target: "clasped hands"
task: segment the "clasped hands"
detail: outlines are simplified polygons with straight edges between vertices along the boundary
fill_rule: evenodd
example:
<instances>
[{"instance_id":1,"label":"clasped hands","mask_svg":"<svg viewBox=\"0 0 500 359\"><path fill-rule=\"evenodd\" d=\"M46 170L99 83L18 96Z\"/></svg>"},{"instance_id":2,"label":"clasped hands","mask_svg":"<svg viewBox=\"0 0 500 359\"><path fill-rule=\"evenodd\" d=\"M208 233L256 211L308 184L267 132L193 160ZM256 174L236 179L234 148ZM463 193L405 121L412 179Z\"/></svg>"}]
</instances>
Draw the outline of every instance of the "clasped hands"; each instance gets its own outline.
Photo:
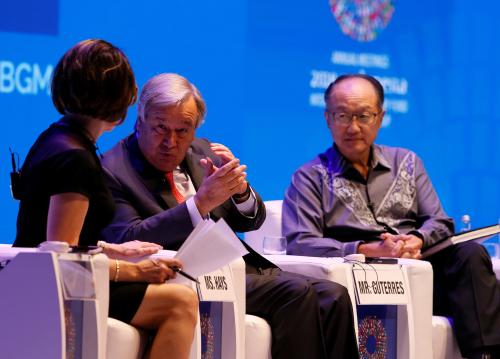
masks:
<instances>
[{"instance_id":1,"label":"clasped hands","mask_svg":"<svg viewBox=\"0 0 500 359\"><path fill-rule=\"evenodd\" d=\"M211 143L211 150L222 159L222 163L221 167L216 167L213 162L209 157L200 160L200 164L204 170L205 174L203 181L194 198L195 203L201 215L205 216L212 210L223 203L231 197L236 195L245 193L247 189L248 184L246 180L246 165L241 165L239 159L236 158L228 148L221 144Z\"/></svg>"},{"instance_id":2,"label":"clasped hands","mask_svg":"<svg viewBox=\"0 0 500 359\"><path fill-rule=\"evenodd\" d=\"M388 233L383 233L380 235L381 241L360 244L358 248L358 253L361 253L368 257L391 257L404 258L421 259L421 249L423 245L423 240L417 236L412 234L398 234L396 235Z\"/></svg>"}]
</instances>

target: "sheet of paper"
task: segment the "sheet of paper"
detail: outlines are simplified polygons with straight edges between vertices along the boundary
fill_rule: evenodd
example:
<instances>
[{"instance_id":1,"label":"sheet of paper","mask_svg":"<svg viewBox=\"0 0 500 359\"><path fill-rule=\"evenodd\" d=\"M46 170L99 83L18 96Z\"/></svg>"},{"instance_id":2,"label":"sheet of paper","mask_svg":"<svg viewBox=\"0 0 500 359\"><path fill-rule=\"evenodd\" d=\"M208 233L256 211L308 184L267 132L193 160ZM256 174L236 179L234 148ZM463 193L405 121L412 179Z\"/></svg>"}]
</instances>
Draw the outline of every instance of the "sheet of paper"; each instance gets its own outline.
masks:
<instances>
[{"instance_id":1,"label":"sheet of paper","mask_svg":"<svg viewBox=\"0 0 500 359\"><path fill-rule=\"evenodd\" d=\"M196 277L216 270L248 253L240 240L222 218L216 223L211 220L202 222L197 226L186 240L177 253L176 257L182 261L184 270L191 275Z\"/></svg>"},{"instance_id":2,"label":"sheet of paper","mask_svg":"<svg viewBox=\"0 0 500 359\"><path fill-rule=\"evenodd\" d=\"M215 223L213 220L210 219L206 221L201 221L193 230L188 237L183 243L177 252L175 257L182 258L184 252L190 252L189 248L192 243L197 243L192 239L200 236L204 237L205 235Z\"/></svg>"}]
</instances>

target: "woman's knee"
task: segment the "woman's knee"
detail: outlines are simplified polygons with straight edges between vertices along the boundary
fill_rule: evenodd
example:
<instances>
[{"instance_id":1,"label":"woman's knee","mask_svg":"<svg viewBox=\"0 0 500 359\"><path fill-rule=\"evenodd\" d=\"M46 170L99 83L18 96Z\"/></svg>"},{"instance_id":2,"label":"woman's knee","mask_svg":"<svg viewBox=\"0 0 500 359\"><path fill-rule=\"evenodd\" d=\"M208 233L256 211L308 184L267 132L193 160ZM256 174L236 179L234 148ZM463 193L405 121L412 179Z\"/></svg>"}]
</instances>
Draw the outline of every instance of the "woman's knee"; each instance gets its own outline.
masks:
<instances>
[{"instance_id":1,"label":"woman's knee","mask_svg":"<svg viewBox=\"0 0 500 359\"><path fill-rule=\"evenodd\" d=\"M183 285L171 284L164 284L159 287L160 292L158 300L165 304L161 310L165 318L171 317L175 317L178 319L190 320L196 322L198 313L198 299L195 291L190 288Z\"/></svg>"}]
</instances>

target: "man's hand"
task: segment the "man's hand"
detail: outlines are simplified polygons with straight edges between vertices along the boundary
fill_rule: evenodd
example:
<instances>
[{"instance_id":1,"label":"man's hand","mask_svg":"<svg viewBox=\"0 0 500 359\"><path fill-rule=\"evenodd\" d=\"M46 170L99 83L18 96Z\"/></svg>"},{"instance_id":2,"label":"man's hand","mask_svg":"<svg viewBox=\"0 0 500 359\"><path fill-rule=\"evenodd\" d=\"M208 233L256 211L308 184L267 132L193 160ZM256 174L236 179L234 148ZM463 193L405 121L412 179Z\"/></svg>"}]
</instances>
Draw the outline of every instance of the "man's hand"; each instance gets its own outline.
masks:
<instances>
[{"instance_id":1,"label":"man's hand","mask_svg":"<svg viewBox=\"0 0 500 359\"><path fill-rule=\"evenodd\" d=\"M210 158L200 159L200 165L204 168L205 174L203 181L194 198L195 203L201 215L206 216L210 211L223 203L236 193L243 193L246 189L247 184L246 179L246 165L240 165L238 158L234 158L219 168L214 165Z\"/></svg>"},{"instance_id":2,"label":"man's hand","mask_svg":"<svg viewBox=\"0 0 500 359\"><path fill-rule=\"evenodd\" d=\"M417 259L421 258L421 249L423 245L423 240L415 235L407 235L403 234L395 235L387 233L383 233L380 237L383 241L363 244L359 245L358 252L370 257L396 257Z\"/></svg>"},{"instance_id":3,"label":"man's hand","mask_svg":"<svg viewBox=\"0 0 500 359\"><path fill-rule=\"evenodd\" d=\"M231 152L229 148L222 144L216 143L211 143L210 146L212 151L218 156L222 159L222 163L225 164L236 158L232 152ZM248 184L245 180L246 185L242 185L240 189L242 189L240 191L236 192L236 194L240 195L244 194L247 190L248 186ZM247 195L246 198L235 198L236 203L240 203L243 202L248 199Z\"/></svg>"},{"instance_id":4,"label":"man's hand","mask_svg":"<svg viewBox=\"0 0 500 359\"><path fill-rule=\"evenodd\" d=\"M405 237L405 245L403 249L403 253L402 257L405 258L420 259L421 257L421 249L423 246L423 241L420 237L413 235L404 235Z\"/></svg>"},{"instance_id":5,"label":"man's hand","mask_svg":"<svg viewBox=\"0 0 500 359\"><path fill-rule=\"evenodd\" d=\"M119 244L111 243L105 243L103 250L104 254L111 258L116 259L127 259L140 257L150 255L156 253L163 248L162 246L154 243L146 242L136 240Z\"/></svg>"},{"instance_id":6,"label":"man's hand","mask_svg":"<svg viewBox=\"0 0 500 359\"><path fill-rule=\"evenodd\" d=\"M225 146L221 144L217 143L211 143L210 146L211 150L218 156L222 159L223 163L224 164L225 164L234 159L235 159L235 157L231 151Z\"/></svg>"},{"instance_id":7,"label":"man's hand","mask_svg":"<svg viewBox=\"0 0 500 359\"><path fill-rule=\"evenodd\" d=\"M382 237L388 233L381 234L381 241L360 244L358 248L358 253L363 254L368 257L401 257L402 253L402 250L404 246L404 242L395 236L388 237L388 236Z\"/></svg>"}]
</instances>

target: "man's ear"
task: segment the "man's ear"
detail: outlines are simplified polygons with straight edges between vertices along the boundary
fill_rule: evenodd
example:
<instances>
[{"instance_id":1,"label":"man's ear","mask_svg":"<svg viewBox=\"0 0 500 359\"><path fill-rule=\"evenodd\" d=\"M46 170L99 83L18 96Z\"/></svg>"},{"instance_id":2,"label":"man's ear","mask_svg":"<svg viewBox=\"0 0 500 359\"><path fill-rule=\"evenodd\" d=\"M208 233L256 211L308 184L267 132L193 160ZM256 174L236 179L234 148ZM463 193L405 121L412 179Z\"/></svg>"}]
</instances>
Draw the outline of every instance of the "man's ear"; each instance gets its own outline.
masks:
<instances>
[{"instance_id":1,"label":"man's ear","mask_svg":"<svg viewBox=\"0 0 500 359\"><path fill-rule=\"evenodd\" d=\"M139 115L138 114L134 127L134 131L137 133L139 133L139 129L140 125L142 125L143 120L141 116Z\"/></svg>"},{"instance_id":2,"label":"man's ear","mask_svg":"<svg viewBox=\"0 0 500 359\"><path fill-rule=\"evenodd\" d=\"M379 115L378 118L379 116L378 123L378 128L382 128L381 127L383 120L383 119L385 115L385 111L383 110L382 110Z\"/></svg>"},{"instance_id":3,"label":"man's ear","mask_svg":"<svg viewBox=\"0 0 500 359\"><path fill-rule=\"evenodd\" d=\"M331 129L331 123L330 119L331 115L326 109L324 112L324 115L326 122L328 128Z\"/></svg>"}]
</instances>

